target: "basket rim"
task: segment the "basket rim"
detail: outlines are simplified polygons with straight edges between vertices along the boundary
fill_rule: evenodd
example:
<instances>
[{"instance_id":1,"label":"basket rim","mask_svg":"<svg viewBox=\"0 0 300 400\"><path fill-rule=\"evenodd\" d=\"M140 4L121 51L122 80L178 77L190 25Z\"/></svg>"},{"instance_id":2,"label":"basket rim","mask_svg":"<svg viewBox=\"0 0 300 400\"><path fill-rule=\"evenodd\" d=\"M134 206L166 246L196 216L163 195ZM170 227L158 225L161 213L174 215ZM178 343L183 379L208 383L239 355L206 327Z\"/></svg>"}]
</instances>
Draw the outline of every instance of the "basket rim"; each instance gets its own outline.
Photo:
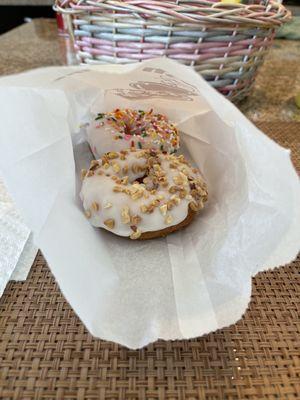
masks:
<instances>
[{"instance_id":1,"label":"basket rim","mask_svg":"<svg viewBox=\"0 0 300 400\"><path fill-rule=\"evenodd\" d=\"M217 2L210 0L167 0L162 2L159 0L145 0L147 1L136 0L55 0L53 8L57 13L76 15L90 13L99 13L109 15L115 14L117 10L121 14L131 14L147 23L147 18L151 18L160 17L161 23L170 24L183 22L188 23L199 23L203 25L212 25L221 23L225 25L236 25L240 24L264 28L273 28L278 27L291 19L291 12L283 5L274 0L270 0L267 5L232 4ZM191 2L195 4L191 7Z\"/></svg>"}]
</instances>

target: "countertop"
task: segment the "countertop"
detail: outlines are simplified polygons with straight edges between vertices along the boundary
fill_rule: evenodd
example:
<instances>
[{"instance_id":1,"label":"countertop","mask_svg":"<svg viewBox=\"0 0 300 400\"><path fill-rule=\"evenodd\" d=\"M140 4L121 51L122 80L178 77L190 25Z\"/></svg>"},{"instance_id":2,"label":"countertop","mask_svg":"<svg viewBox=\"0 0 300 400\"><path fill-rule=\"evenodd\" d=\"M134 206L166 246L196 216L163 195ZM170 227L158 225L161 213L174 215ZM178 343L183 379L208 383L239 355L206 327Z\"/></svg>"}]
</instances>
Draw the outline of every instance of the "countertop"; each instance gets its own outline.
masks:
<instances>
[{"instance_id":1,"label":"countertop","mask_svg":"<svg viewBox=\"0 0 300 400\"><path fill-rule=\"evenodd\" d=\"M295 95L300 93L300 41L284 40L275 40L271 49L258 73L251 95L238 106L245 115L254 121L300 121L300 110L295 103ZM44 19L36 19L29 23L20 26L0 36L0 74L11 74L34 68L53 65L59 65L74 64L75 58L70 40L57 35L56 20Z\"/></svg>"}]
</instances>

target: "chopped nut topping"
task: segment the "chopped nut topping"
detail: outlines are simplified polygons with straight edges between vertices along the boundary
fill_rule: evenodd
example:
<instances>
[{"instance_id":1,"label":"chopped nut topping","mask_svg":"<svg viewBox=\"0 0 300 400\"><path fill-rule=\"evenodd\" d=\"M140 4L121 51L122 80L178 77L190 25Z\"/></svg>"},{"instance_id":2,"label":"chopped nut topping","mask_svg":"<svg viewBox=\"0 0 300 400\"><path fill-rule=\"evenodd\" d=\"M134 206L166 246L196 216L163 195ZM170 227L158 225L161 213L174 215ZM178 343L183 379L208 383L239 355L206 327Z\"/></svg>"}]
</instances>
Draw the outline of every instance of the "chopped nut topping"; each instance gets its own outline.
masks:
<instances>
[{"instance_id":1,"label":"chopped nut topping","mask_svg":"<svg viewBox=\"0 0 300 400\"><path fill-rule=\"evenodd\" d=\"M196 211L202 208L207 196L207 191L206 186L201 179L191 173L192 170L195 175L199 171L191 168L183 156L165 155L164 160L169 160L169 168L171 168L171 176L165 172L162 165L164 165L162 156L155 151L147 150L129 149L131 150L118 152L110 152L102 157L102 164L103 168L99 168L101 164L97 160L93 160L88 171L82 170L82 178L94 175L93 169L96 174L108 174L113 180L113 192L122 192L127 194L132 200L145 199L145 204L138 205L140 209L136 215L130 215L130 210L128 206L122 206L120 213L120 218L123 224L127 224L132 228L131 239L138 239L142 234L141 230L137 228L141 224L142 218L146 214L152 214L158 207L165 224L169 225L173 223L174 217L170 214L172 209L180 204L182 199L187 199L191 210ZM135 174L136 181L132 183L133 179L129 180L129 165L124 161L128 153L135 153L136 159L130 166L130 170ZM99 203L93 202L85 213L87 218L91 218L93 212L99 212L101 208ZM112 218L108 218L103 222L108 229L113 229L118 221ZM101 207L107 209L113 206L109 201ZM124 160L120 163L117 159ZM137 179L145 175L147 177ZM171 193L165 196L165 192ZM108 171L104 170L113 167Z\"/></svg>"},{"instance_id":2,"label":"chopped nut topping","mask_svg":"<svg viewBox=\"0 0 300 400\"><path fill-rule=\"evenodd\" d=\"M136 216L131 216L130 220L131 224L136 226L137 225L141 222L142 218L138 215L134 215Z\"/></svg>"},{"instance_id":3,"label":"chopped nut topping","mask_svg":"<svg viewBox=\"0 0 300 400\"><path fill-rule=\"evenodd\" d=\"M181 167L181 171L184 175L188 176L189 174L189 172L187 168L183 167L182 169Z\"/></svg>"},{"instance_id":4,"label":"chopped nut topping","mask_svg":"<svg viewBox=\"0 0 300 400\"><path fill-rule=\"evenodd\" d=\"M120 186L114 186L113 189L114 192L123 192L123 188Z\"/></svg>"},{"instance_id":5,"label":"chopped nut topping","mask_svg":"<svg viewBox=\"0 0 300 400\"><path fill-rule=\"evenodd\" d=\"M182 199L184 199L187 194L187 191L183 189L183 191L182 189L179 193L179 197Z\"/></svg>"},{"instance_id":6,"label":"chopped nut topping","mask_svg":"<svg viewBox=\"0 0 300 400\"><path fill-rule=\"evenodd\" d=\"M115 220L110 218L110 219L105 220L104 223L109 229L113 229L115 225Z\"/></svg>"},{"instance_id":7,"label":"chopped nut topping","mask_svg":"<svg viewBox=\"0 0 300 400\"><path fill-rule=\"evenodd\" d=\"M108 154L107 152L107 157L110 159L115 159L119 157L118 154L119 153L113 152L109 152Z\"/></svg>"},{"instance_id":8,"label":"chopped nut topping","mask_svg":"<svg viewBox=\"0 0 300 400\"><path fill-rule=\"evenodd\" d=\"M147 213L150 213L148 214L153 213L155 207L151 204L147 207Z\"/></svg>"},{"instance_id":9,"label":"chopped nut topping","mask_svg":"<svg viewBox=\"0 0 300 400\"><path fill-rule=\"evenodd\" d=\"M193 201L190 203L189 204L190 208L194 211L197 212L199 209L199 207L197 203Z\"/></svg>"},{"instance_id":10,"label":"chopped nut topping","mask_svg":"<svg viewBox=\"0 0 300 400\"><path fill-rule=\"evenodd\" d=\"M171 162L169 165L171 169L177 169L177 164L175 162Z\"/></svg>"},{"instance_id":11,"label":"chopped nut topping","mask_svg":"<svg viewBox=\"0 0 300 400\"><path fill-rule=\"evenodd\" d=\"M99 164L97 160L92 160L90 164L90 168L89 169L93 171L94 170L99 166Z\"/></svg>"},{"instance_id":12,"label":"chopped nut topping","mask_svg":"<svg viewBox=\"0 0 300 400\"><path fill-rule=\"evenodd\" d=\"M152 157L151 156L148 160L148 165L152 167L153 165L157 163L157 162L156 158Z\"/></svg>"},{"instance_id":13,"label":"chopped nut topping","mask_svg":"<svg viewBox=\"0 0 300 400\"><path fill-rule=\"evenodd\" d=\"M200 194L197 190L193 189L194 190L190 190L192 191L190 192L193 198L194 197L196 199L200 198Z\"/></svg>"},{"instance_id":14,"label":"chopped nut topping","mask_svg":"<svg viewBox=\"0 0 300 400\"><path fill-rule=\"evenodd\" d=\"M133 231L133 232L130 236L130 238L134 240L139 238L141 235L142 233L137 227L135 231ZM134 226L130 227L133 228L133 227Z\"/></svg>"},{"instance_id":15,"label":"chopped nut topping","mask_svg":"<svg viewBox=\"0 0 300 400\"><path fill-rule=\"evenodd\" d=\"M167 209L170 210L172 209L174 205L173 201L169 200L167 203Z\"/></svg>"},{"instance_id":16,"label":"chopped nut topping","mask_svg":"<svg viewBox=\"0 0 300 400\"><path fill-rule=\"evenodd\" d=\"M143 204L140 206L140 208L141 212L146 213L147 211L147 206Z\"/></svg>"},{"instance_id":17,"label":"chopped nut topping","mask_svg":"<svg viewBox=\"0 0 300 400\"><path fill-rule=\"evenodd\" d=\"M128 206L124 206L123 208L122 206L121 213L121 220L123 224L128 224L130 221L129 207Z\"/></svg>"},{"instance_id":18,"label":"chopped nut topping","mask_svg":"<svg viewBox=\"0 0 300 400\"><path fill-rule=\"evenodd\" d=\"M169 191L171 193L176 193L176 192L181 190L182 189L178 186L170 186Z\"/></svg>"},{"instance_id":19,"label":"chopped nut topping","mask_svg":"<svg viewBox=\"0 0 300 400\"><path fill-rule=\"evenodd\" d=\"M170 214L166 216L164 220L165 223L167 224L171 224L173 222L173 218Z\"/></svg>"},{"instance_id":20,"label":"chopped nut topping","mask_svg":"<svg viewBox=\"0 0 300 400\"><path fill-rule=\"evenodd\" d=\"M120 165L116 162L114 162L112 166L114 171L117 173L121 170Z\"/></svg>"},{"instance_id":21,"label":"chopped nut topping","mask_svg":"<svg viewBox=\"0 0 300 400\"><path fill-rule=\"evenodd\" d=\"M133 225L131 225L130 227L135 233L137 230L137 226Z\"/></svg>"},{"instance_id":22,"label":"chopped nut topping","mask_svg":"<svg viewBox=\"0 0 300 400\"><path fill-rule=\"evenodd\" d=\"M97 212L98 210L99 212L100 206L97 202L93 202L91 205L92 209Z\"/></svg>"},{"instance_id":23,"label":"chopped nut topping","mask_svg":"<svg viewBox=\"0 0 300 400\"><path fill-rule=\"evenodd\" d=\"M85 212L84 212L86 217L89 218L91 218L91 211L89 210L85 210Z\"/></svg>"},{"instance_id":24,"label":"chopped nut topping","mask_svg":"<svg viewBox=\"0 0 300 400\"><path fill-rule=\"evenodd\" d=\"M137 158L141 158L145 156L146 152L144 151L140 151L136 153L135 157Z\"/></svg>"},{"instance_id":25,"label":"chopped nut topping","mask_svg":"<svg viewBox=\"0 0 300 400\"><path fill-rule=\"evenodd\" d=\"M83 180L85 177L87 173L87 170L86 169L82 169L81 172L81 179Z\"/></svg>"},{"instance_id":26,"label":"chopped nut topping","mask_svg":"<svg viewBox=\"0 0 300 400\"><path fill-rule=\"evenodd\" d=\"M161 212L163 216L165 216L167 212L167 204L165 204L159 207L160 211Z\"/></svg>"},{"instance_id":27,"label":"chopped nut topping","mask_svg":"<svg viewBox=\"0 0 300 400\"><path fill-rule=\"evenodd\" d=\"M136 200L142 197L143 195L143 193L141 192L136 192L132 194L131 195L132 200Z\"/></svg>"},{"instance_id":28,"label":"chopped nut topping","mask_svg":"<svg viewBox=\"0 0 300 400\"><path fill-rule=\"evenodd\" d=\"M167 183L167 181L165 177L160 177L159 176L158 181L160 184L165 183Z\"/></svg>"},{"instance_id":29,"label":"chopped nut topping","mask_svg":"<svg viewBox=\"0 0 300 400\"><path fill-rule=\"evenodd\" d=\"M103 166L106 162L107 163L109 164L109 160L107 156L105 155L104 154L101 158L102 164Z\"/></svg>"},{"instance_id":30,"label":"chopped nut topping","mask_svg":"<svg viewBox=\"0 0 300 400\"><path fill-rule=\"evenodd\" d=\"M156 207L160 204L160 200L156 198L157 199L154 199L151 203L152 206Z\"/></svg>"},{"instance_id":31,"label":"chopped nut topping","mask_svg":"<svg viewBox=\"0 0 300 400\"><path fill-rule=\"evenodd\" d=\"M145 189L139 182L137 182L133 184L129 190L130 192L131 198L134 200L136 200L142 197L144 193Z\"/></svg>"},{"instance_id":32,"label":"chopped nut topping","mask_svg":"<svg viewBox=\"0 0 300 400\"><path fill-rule=\"evenodd\" d=\"M207 193L207 188L205 187L199 187L199 189L198 189L201 195L203 196L207 196L208 192Z\"/></svg>"},{"instance_id":33,"label":"chopped nut topping","mask_svg":"<svg viewBox=\"0 0 300 400\"><path fill-rule=\"evenodd\" d=\"M187 178L186 177L183 173L180 172L179 175L177 175L173 177L173 181L174 181L176 185L183 185L186 181Z\"/></svg>"},{"instance_id":34,"label":"chopped nut topping","mask_svg":"<svg viewBox=\"0 0 300 400\"><path fill-rule=\"evenodd\" d=\"M178 196L174 195L172 195L170 199L175 202L176 205L179 205L181 201L181 200Z\"/></svg>"},{"instance_id":35,"label":"chopped nut topping","mask_svg":"<svg viewBox=\"0 0 300 400\"><path fill-rule=\"evenodd\" d=\"M156 176L160 178L163 177L165 177L166 174L165 171L161 170L160 171L156 171Z\"/></svg>"}]
</instances>

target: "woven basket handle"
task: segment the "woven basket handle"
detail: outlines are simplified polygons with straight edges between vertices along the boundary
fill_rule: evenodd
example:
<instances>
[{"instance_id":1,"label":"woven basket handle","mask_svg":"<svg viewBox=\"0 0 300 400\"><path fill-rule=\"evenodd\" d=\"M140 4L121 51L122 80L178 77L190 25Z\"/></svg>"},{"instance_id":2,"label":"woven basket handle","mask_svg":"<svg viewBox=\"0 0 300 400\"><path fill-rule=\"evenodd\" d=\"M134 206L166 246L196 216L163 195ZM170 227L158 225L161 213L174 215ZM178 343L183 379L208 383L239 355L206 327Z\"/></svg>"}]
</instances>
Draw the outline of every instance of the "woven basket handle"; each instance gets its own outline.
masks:
<instances>
[{"instance_id":1,"label":"woven basket handle","mask_svg":"<svg viewBox=\"0 0 300 400\"><path fill-rule=\"evenodd\" d=\"M96 11L103 12L104 9L108 10L121 10L135 15L141 15L145 14L158 16L172 22L172 20L183 21L206 24L215 24L218 20L228 24L244 24L261 27L277 27L286 21L290 20L291 14L282 4L274 0L263 0L260 5L256 5L234 4L222 3L211 0L195 0L195 5L197 2L201 5L205 4L205 7L198 7L194 6L192 11L188 11L191 6L185 5L186 1L181 5L175 0L163 3L156 11L152 4L157 4L157 0L145 0L143 4L138 4L134 1L108 0L81 0L78 2L70 0L56 0L53 9L57 12L70 15L75 15L89 13Z\"/></svg>"},{"instance_id":2,"label":"woven basket handle","mask_svg":"<svg viewBox=\"0 0 300 400\"><path fill-rule=\"evenodd\" d=\"M61 13L68 14L79 14L87 12L84 10L76 10L69 7L68 7L71 0L55 0L53 7L52 7L54 11ZM69 8L66 8L67 7Z\"/></svg>"}]
</instances>

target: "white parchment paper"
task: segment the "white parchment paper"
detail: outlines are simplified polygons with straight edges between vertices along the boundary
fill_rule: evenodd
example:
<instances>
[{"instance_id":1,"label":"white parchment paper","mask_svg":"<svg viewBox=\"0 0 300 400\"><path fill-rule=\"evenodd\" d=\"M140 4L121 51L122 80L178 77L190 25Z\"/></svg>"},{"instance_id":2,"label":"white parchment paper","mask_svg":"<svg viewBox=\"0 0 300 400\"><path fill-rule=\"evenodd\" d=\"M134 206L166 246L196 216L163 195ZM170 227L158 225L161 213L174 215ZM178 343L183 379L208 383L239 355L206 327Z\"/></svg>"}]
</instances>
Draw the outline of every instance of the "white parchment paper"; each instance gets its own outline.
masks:
<instances>
[{"instance_id":1,"label":"white parchment paper","mask_svg":"<svg viewBox=\"0 0 300 400\"><path fill-rule=\"evenodd\" d=\"M66 298L93 335L118 342L132 348L138 348L158 338L170 339L195 337L236 322L245 311L251 295L251 277L259 271L290 262L298 253L300 237L300 193L299 180L290 160L290 153L268 138L247 120L235 107L189 68L167 59L157 59L137 64L124 66L99 66L47 68L0 79L1 123L0 146L0 167L4 174L6 183L34 236L35 243L40 247ZM92 112L109 110L115 107L152 108L167 115L176 122L182 133L183 146L203 172L209 187L209 202L196 220L186 229L162 239L142 242L130 241L91 227L84 217L78 197L79 182L78 173L81 167L87 166L90 155L80 126Z\"/></svg>"}]
</instances>

